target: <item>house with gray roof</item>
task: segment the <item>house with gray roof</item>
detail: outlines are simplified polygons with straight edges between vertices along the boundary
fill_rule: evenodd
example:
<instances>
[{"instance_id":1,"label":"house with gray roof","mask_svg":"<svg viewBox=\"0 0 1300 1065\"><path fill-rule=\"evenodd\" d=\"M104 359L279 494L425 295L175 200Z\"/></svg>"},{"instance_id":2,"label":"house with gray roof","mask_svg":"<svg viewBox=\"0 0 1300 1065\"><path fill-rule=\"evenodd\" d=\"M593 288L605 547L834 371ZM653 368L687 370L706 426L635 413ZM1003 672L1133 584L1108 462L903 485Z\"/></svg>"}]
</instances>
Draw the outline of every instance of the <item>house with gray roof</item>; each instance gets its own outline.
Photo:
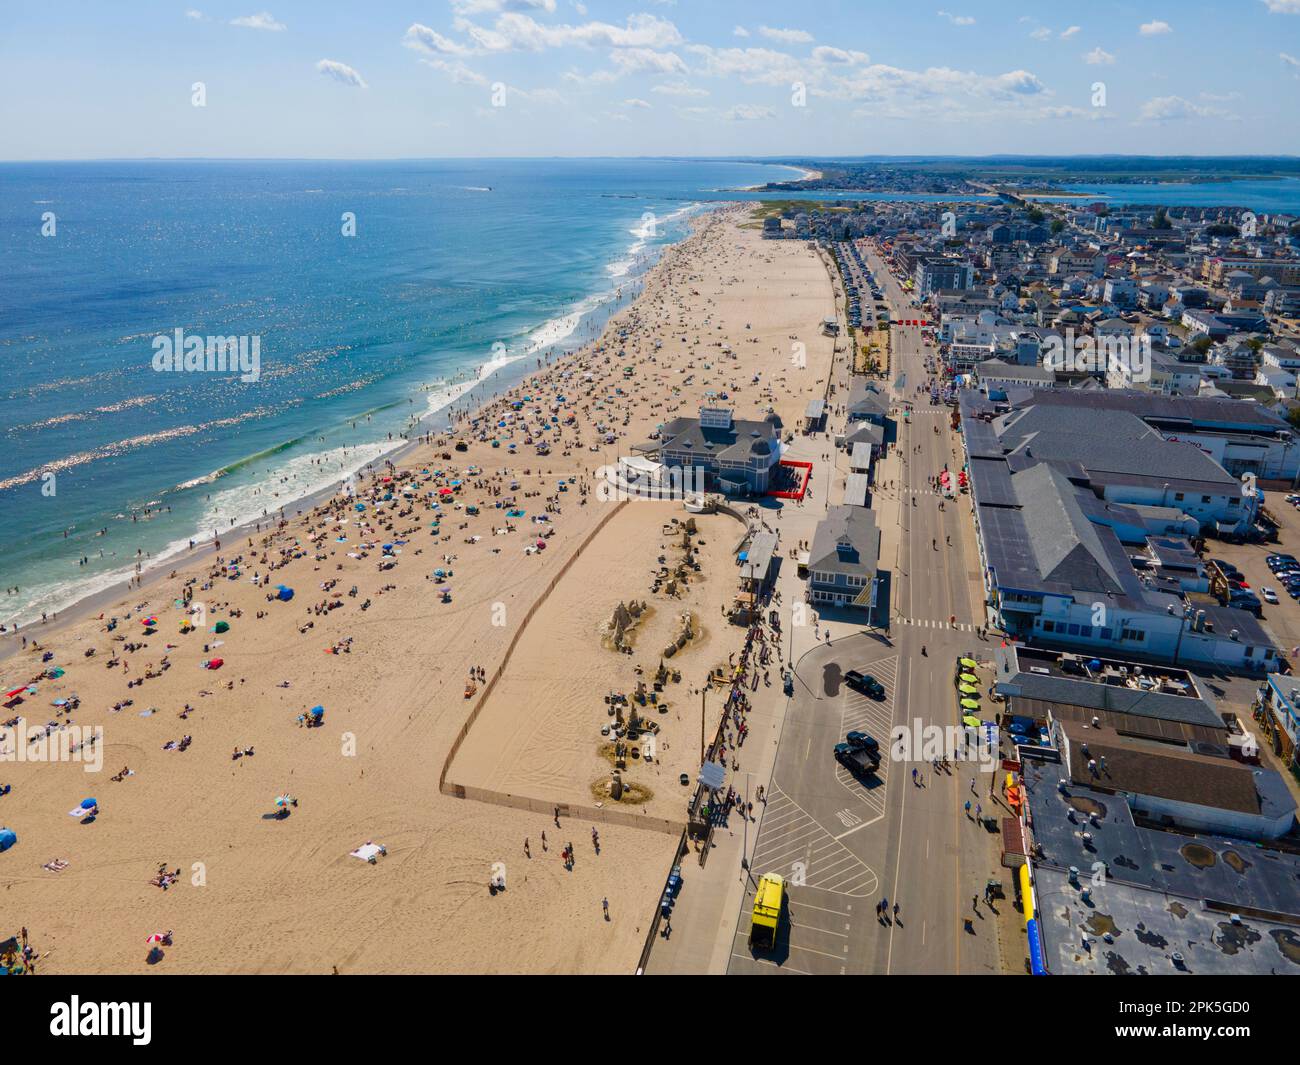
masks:
<instances>
[{"instance_id":1,"label":"house with gray roof","mask_svg":"<svg viewBox=\"0 0 1300 1065\"><path fill-rule=\"evenodd\" d=\"M828 507L827 515L816 527L808 559L808 598L813 604L874 611L878 581L877 570L881 536L872 511L862 506L841 505Z\"/></svg>"},{"instance_id":2,"label":"house with gray roof","mask_svg":"<svg viewBox=\"0 0 1300 1065\"><path fill-rule=\"evenodd\" d=\"M883 426L887 419L889 411L889 402L887 397L881 393L877 383L864 377L858 376L853 379L847 410L847 419L849 423L867 421Z\"/></svg>"},{"instance_id":3,"label":"house with gray roof","mask_svg":"<svg viewBox=\"0 0 1300 1065\"><path fill-rule=\"evenodd\" d=\"M661 427L657 448L659 461L670 468L702 469L707 487L730 494L762 494L769 490L773 470L779 464L781 420L773 413L761 421L737 420L729 408L701 408L698 418L676 418ZM652 450L648 444L643 450Z\"/></svg>"}]
</instances>

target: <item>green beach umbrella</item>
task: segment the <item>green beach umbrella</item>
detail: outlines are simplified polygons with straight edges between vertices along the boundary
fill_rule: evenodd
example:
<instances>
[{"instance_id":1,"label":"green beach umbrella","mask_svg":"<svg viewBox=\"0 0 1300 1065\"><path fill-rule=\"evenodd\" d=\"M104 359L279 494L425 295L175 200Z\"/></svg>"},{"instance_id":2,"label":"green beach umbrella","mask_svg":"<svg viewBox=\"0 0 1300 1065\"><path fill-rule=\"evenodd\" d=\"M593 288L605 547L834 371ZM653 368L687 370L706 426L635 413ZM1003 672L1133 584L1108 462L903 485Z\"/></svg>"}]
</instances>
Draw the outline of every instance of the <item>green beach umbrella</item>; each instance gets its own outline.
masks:
<instances>
[{"instance_id":1,"label":"green beach umbrella","mask_svg":"<svg viewBox=\"0 0 1300 1065\"><path fill-rule=\"evenodd\" d=\"M963 673L959 675L959 679L962 683L974 685L978 684L978 678L974 674L968 673Z\"/></svg>"},{"instance_id":2,"label":"green beach umbrella","mask_svg":"<svg viewBox=\"0 0 1300 1065\"><path fill-rule=\"evenodd\" d=\"M979 704L977 700L969 698L963 698L960 703L962 708L968 710L975 710L979 709Z\"/></svg>"},{"instance_id":3,"label":"green beach umbrella","mask_svg":"<svg viewBox=\"0 0 1300 1065\"><path fill-rule=\"evenodd\" d=\"M981 720L971 715L965 715L962 719L963 724L969 727L978 728L981 724Z\"/></svg>"},{"instance_id":4,"label":"green beach umbrella","mask_svg":"<svg viewBox=\"0 0 1300 1065\"><path fill-rule=\"evenodd\" d=\"M973 669L977 667L977 663L972 659L964 657L958 659L958 664L969 669Z\"/></svg>"},{"instance_id":5,"label":"green beach umbrella","mask_svg":"<svg viewBox=\"0 0 1300 1065\"><path fill-rule=\"evenodd\" d=\"M964 684L960 684L958 690L962 695L974 697L978 698L978 689L972 685Z\"/></svg>"}]
</instances>

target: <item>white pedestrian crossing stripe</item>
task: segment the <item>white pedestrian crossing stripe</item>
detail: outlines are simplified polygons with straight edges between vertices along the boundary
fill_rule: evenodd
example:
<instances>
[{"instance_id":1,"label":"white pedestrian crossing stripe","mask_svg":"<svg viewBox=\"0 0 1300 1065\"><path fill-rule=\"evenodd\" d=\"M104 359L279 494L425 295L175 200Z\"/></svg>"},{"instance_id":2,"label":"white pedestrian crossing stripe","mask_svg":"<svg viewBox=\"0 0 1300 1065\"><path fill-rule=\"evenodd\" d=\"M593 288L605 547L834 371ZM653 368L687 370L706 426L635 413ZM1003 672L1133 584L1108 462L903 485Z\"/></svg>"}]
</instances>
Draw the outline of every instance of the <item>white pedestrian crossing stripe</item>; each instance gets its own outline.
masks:
<instances>
[{"instance_id":1,"label":"white pedestrian crossing stripe","mask_svg":"<svg viewBox=\"0 0 1300 1065\"><path fill-rule=\"evenodd\" d=\"M909 625L924 628L942 629L950 631L975 632L979 626L973 623L958 622L952 625L945 619L920 619L898 616L893 619L894 623L902 625Z\"/></svg>"}]
</instances>

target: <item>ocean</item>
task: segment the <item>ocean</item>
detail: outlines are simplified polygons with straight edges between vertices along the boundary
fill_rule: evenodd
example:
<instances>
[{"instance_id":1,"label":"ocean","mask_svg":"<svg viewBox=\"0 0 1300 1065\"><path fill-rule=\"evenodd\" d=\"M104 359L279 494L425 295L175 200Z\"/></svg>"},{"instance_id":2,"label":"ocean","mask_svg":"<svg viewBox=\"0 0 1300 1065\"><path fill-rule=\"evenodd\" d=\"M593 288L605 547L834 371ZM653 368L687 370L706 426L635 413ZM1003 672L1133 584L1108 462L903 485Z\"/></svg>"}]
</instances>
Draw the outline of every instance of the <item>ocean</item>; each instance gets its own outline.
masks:
<instances>
[{"instance_id":1,"label":"ocean","mask_svg":"<svg viewBox=\"0 0 1300 1065\"><path fill-rule=\"evenodd\" d=\"M0 586L19 589L0 598L0 622L28 621L187 551L189 545L322 489L400 445L412 423L510 385L543 359L583 345L636 292L638 279L708 201L735 198L725 190L793 177L791 168L749 163L600 159L382 162L180 161L0 164ZM214 337L213 359L184 360L187 337L205 352Z\"/></svg>"}]
</instances>

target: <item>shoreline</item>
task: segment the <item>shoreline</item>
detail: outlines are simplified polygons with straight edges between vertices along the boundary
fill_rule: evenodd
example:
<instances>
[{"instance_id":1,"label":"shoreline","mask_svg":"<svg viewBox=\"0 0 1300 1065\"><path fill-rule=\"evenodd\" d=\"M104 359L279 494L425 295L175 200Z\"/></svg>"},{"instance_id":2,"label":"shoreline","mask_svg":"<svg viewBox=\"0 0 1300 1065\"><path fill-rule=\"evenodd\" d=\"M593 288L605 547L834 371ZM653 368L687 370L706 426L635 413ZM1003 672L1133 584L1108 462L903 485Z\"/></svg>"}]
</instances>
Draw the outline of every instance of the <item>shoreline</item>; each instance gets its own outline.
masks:
<instances>
[{"instance_id":1,"label":"shoreline","mask_svg":"<svg viewBox=\"0 0 1300 1065\"><path fill-rule=\"evenodd\" d=\"M578 319L574 333L585 323L600 317L600 330L573 348L564 348L564 340L556 342L560 350L549 356L528 353L503 364L445 406L425 414L406 428L391 448L323 486L286 501L269 515L222 529L221 537L196 538L193 549L181 548L177 553L143 566L138 575L120 576L104 587L76 595L45 619L28 620L0 634L0 665L23 649L21 636L32 642L32 633L52 634L63 630L134 591L143 593L186 567L214 556L222 544L275 530L275 525L314 509L337 493L350 478L362 479L386 464L396 465L424 443L421 438L454 431L457 422L474 419L503 392L601 342L612 318L634 305L668 250L690 239L699 226L694 222L735 204L728 201L695 201L687 209L686 230L679 239L652 246L658 251L653 261L637 274L613 276L614 288ZM530 334L575 312L570 310L541 322ZM575 307L600 295L595 293L580 300Z\"/></svg>"},{"instance_id":2,"label":"shoreline","mask_svg":"<svg viewBox=\"0 0 1300 1065\"><path fill-rule=\"evenodd\" d=\"M488 409L475 425L469 396L456 405L451 433L407 440L391 474L377 464L352 497L341 493L246 540L234 540L149 575L140 587L111 601L114 629L81 611L61 614L13 664L39 686L15 712L20 719L97 733L98 766L14 762L5 814L19 841L6 858L6 899L56 973L137 972L139 925L177 929L166 967L177 974L231 972L630 972L644 946L644 918L660 895L672 838L660 828L680 819L696 754L700 691L738 652L747 629L720 618L734 600L735 515L702 516L694 545L663 531L681 505L650 502L606 510L597 471L675 416L689 415L725 390L745 417L772 412L793 430L809 396L824 394L834 342L810 328L835 308L825 261L794 242L775 247L746 226L743 203L693 218L691 236L666 248L635 299L621 304L599 337L493 397L494 381L475 395ZM637 791L620 805L598 791L611 780L601 693L634 691L687 619L693 633L677 653L655 715L664 742L649 764L634 759L624 776ZM603 635L619 603L649 603L620 655ZM102 802L99 828L56 815L88 791ZM149 882L161 865L181 869L203 864L203 885L180 876L165 893ZM673 590L651 585L660 567L689 559L699 565ZM348 855L368 840L387 848L375 868ZM509 860L510 892L486 891L487 877ZM439 769L458 746L449 793L439 787ZM807 339L807 366L790 363L790 340ZM560 845L576 839L579 861L561 866ZM320 705L323 729L303 726L309 707ZM627 920L601 921L602 898ZM282 815L270 809L285 794L296 800ZM298 591L292 602L274 593L278 583ZM92 906L98 919L89 927L78 916ZM582 842L599 828L598 850Z\"/></svg>"}]
</instances>

